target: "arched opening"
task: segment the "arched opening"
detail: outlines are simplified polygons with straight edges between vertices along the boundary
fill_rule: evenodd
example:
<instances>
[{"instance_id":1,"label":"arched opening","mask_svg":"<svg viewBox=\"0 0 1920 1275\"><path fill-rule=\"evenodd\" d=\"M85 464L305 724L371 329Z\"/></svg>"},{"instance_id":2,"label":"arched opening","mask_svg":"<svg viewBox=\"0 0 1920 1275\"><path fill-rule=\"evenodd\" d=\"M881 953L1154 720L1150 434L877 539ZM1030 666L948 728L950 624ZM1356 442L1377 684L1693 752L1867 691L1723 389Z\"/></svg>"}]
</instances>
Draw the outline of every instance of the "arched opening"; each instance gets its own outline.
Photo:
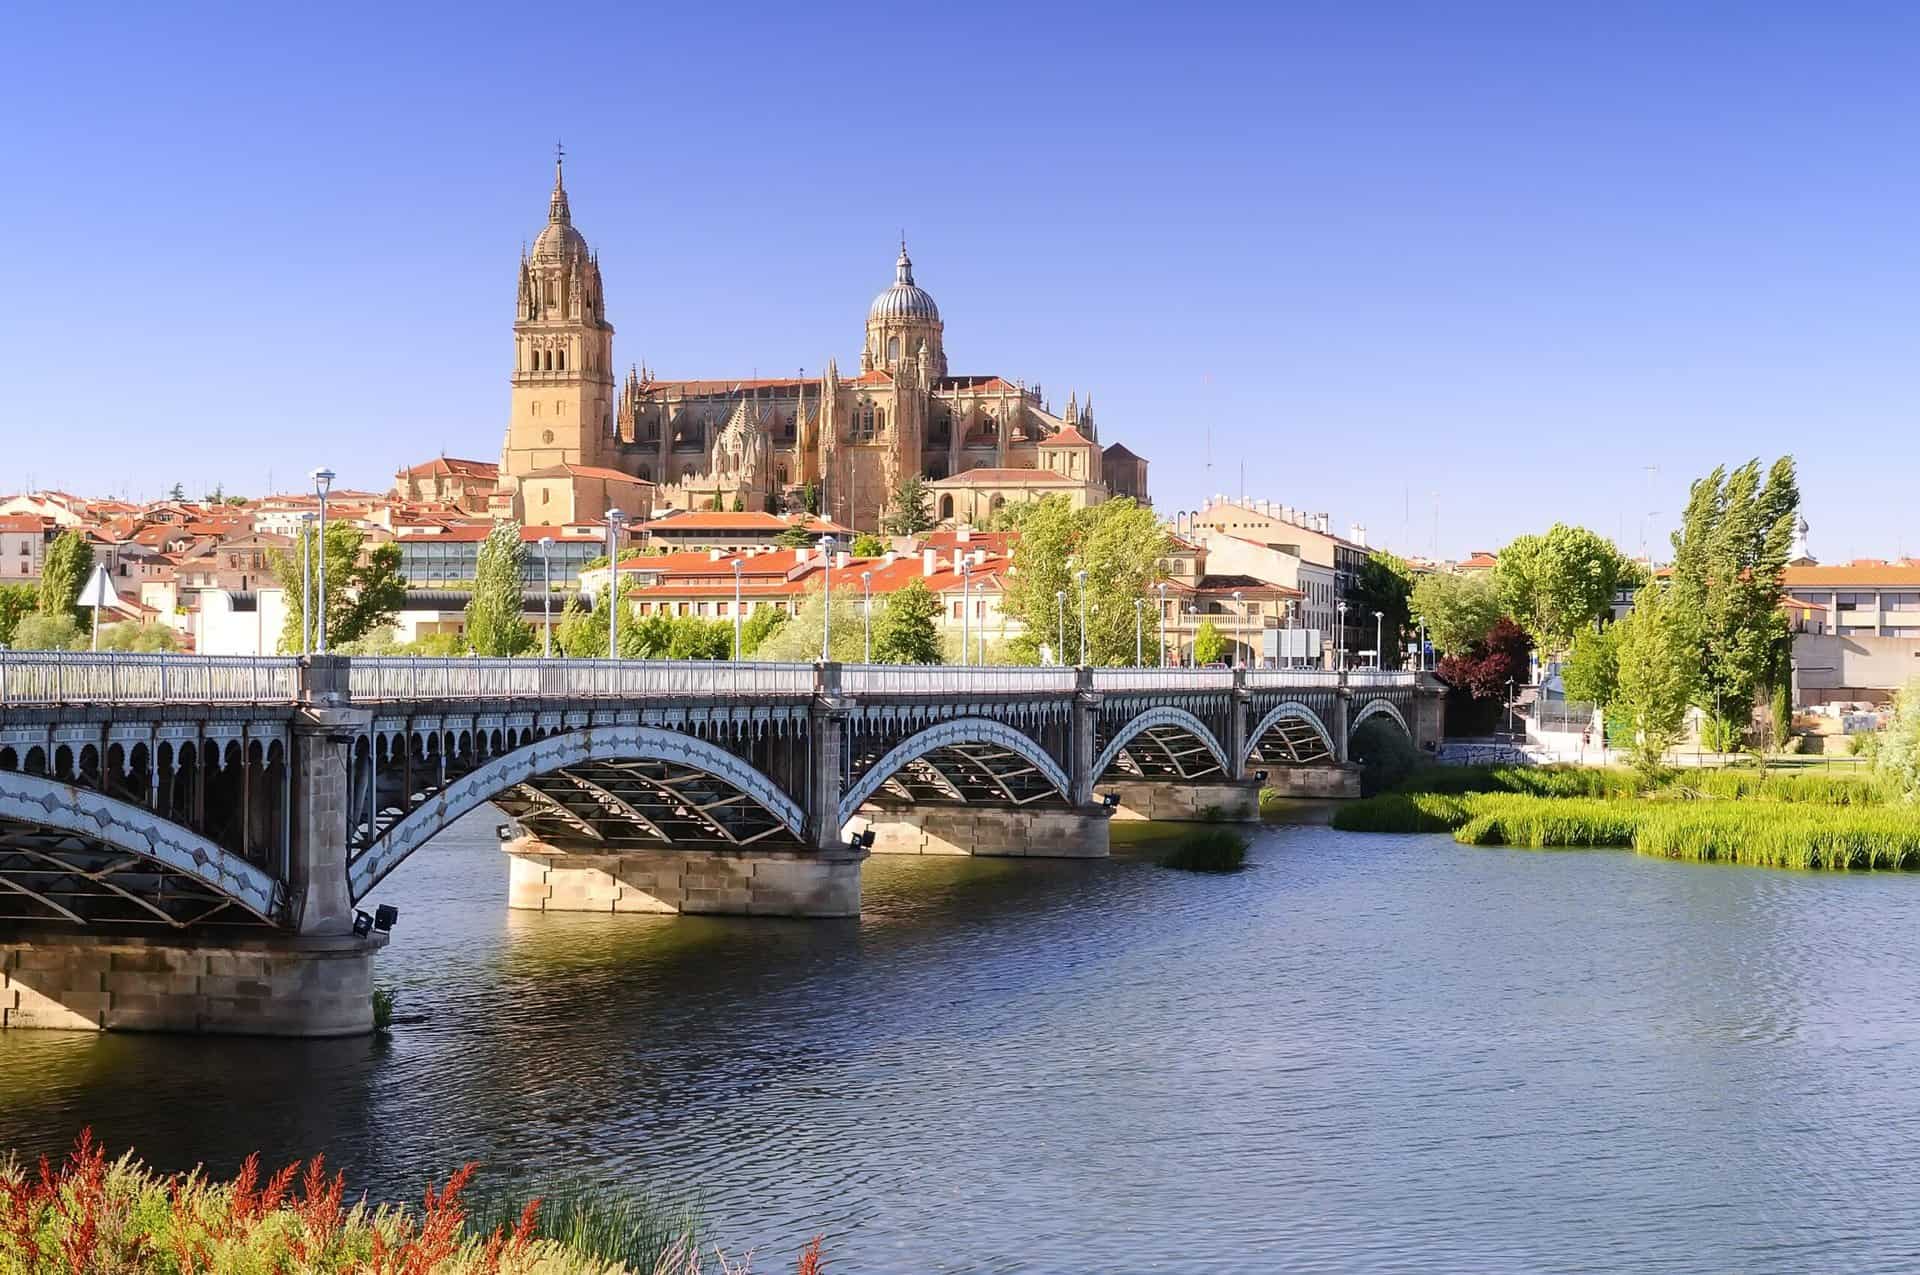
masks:
<instances>
[{"instance_id":1,"label":"arched opening","mask_svg":"<svg viewBox=\"0 0 1920 1275\"><path fill-rule=\"evenodd\" d=\"M943 521L949 521L953 519L955 510L954 499L951 494L944 494L939 498L938 511L938 517Z\"/></svg>"},{"instance_id":2,"label":"arched opening","mask_svg":"<svg viewBox=\"0 0 1920 1275\"><path fill-rule=\"evenodd\" d=\"M1224 777L1228 769L1228 759L1209 726L1185 710L1169 706L1154 707L1130 721L1107 743L1096 760L1094 774L1103 778L1128 778L1189 780Z\"/></svg>"},{"instance_id":3,"label":"arched opening","mask_svg":"<svg viewBox=\"0 0 1920 1275\"><path fill-rule=\"evenodd\" d=\"M840 822L843 826L870 800L910 803L940 802L1011 806L1066 800L1072 784L1062 767L1032 738L1003 723L988 719L962 717L940 722L883 751L884 744L876 743L855 759L851 771L856 777L841 802Z\"/></svg>"},{"instance_id":4,"label":"arched opening","mask_svg":"<svg viewBox=\"0 0 1920 1275\"><path fill-rule=\"evenodd\" d=\"M1329 764L1336 760L1333 742L1318 715L1305 704L1289 702L1277 706L1264 715L1249 734L1248 761L1262 764L1296 766Z\"/></svg>"}]
</instances>

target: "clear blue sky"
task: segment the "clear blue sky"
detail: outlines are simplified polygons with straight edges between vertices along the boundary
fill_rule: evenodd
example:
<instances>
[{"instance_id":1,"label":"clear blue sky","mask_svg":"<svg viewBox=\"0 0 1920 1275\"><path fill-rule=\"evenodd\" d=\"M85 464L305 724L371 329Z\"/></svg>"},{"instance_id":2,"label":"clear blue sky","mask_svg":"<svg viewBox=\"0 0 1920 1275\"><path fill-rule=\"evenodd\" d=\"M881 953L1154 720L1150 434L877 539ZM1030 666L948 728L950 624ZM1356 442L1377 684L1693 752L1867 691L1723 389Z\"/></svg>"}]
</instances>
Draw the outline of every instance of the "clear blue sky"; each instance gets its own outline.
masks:
<instances>
[{"instance_id":1,"label":"clear blue sky","mask_svg":"<svg viewBox=\"0 0 1920 1275\"><path fill-rule=\"evenodd\" d=\"M440 453L494 458L505 422L516 251L543 223L555 138L565 139L574 219L601 253L620 365L643 358L664 375L728 376L855 364L866 303L888 280L899 226L944 314L952 367L1093 392L1103 434L1148 455L1159 508L1192 507L1206 490L1247 491L1367 523L1375 541L1426 552L1440 494L1439 549L1460 554L1563 517L1638 545L1645 510L1670 523L1689 479L1720 461L1795 453L1820 555L1920 553L1913 521L1919 331L1920 7L1757 4L964 6L15 6L6 17L5 303L0 313L0 484L156 496L174 481L253 494L329 462L351 486L384 487L396 466Z\"/></svg>"}]
</instances>

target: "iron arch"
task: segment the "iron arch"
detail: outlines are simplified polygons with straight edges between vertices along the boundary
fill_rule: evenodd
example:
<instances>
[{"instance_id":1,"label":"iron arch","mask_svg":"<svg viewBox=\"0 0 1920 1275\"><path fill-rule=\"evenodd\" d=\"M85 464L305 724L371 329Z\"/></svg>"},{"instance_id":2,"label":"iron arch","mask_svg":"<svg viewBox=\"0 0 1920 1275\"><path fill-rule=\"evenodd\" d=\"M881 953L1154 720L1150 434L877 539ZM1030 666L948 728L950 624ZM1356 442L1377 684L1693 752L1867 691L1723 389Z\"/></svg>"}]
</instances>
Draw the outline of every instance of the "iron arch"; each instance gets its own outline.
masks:
<instances>
[{"instance_id":1,"label":"iron arch","mask_svg":"<svg viewBox=\"0 0 1920 1275\"><path fill-rule=\"evenodd\" d=\"M1394 704L1387 700L1378 698L1368 702L1354 715L1350 729L1356 728L1363 722L1372 716L1383 715L1390 717L1411 740L1413 733L1401 712Z\"/></svg>"},{"instance_id":2,"label":"iron arch","mask_svg":"<svg viewBox=\"0 0 1920 1275\"><path fill-rule=\"evenodd\" d=\"M568 767L601 761L654 760L682 765L728 783L800 839L805 839L805 816L799 805L772 780L748 762L704 740L679 732L643 726L600 726L544 737L493 759L455 781L403 817L352 862L348 872L350 892L355 900L362 898L418 848L458 818L517 785Z\"/></svg>"},{"instance_id":3,"label":"iron arch","mask_svg":"<svg viewBox=\"0 0 1920 1275\"><path fill-rule=\"evenodd\" d=\"M1320 716L1308 705L1295 701L1287 701L1276 706L1263 716L1255 728L1248 733L1245 760L1251 759L1269 730L1285 720L1299 720L1308 725L1318 737L1331 757L1338 758L1338 753L1333 740Z\"/></svg>"},{"instance_id":4,"label":"iron arch","mask_svg":"<svg viewBox=\"0 0 1920 1275\"><path fill-rule=\"evenodd\" d=\"M1035 740L1003 723L980 717L962 717L940 722L904 740L876 762L844 796L840 804L838 826L844 826L891 777L910 762L944 748L967 744L986 744L1013 752L1031 764L1062 796L1071 800L1071 780L1062 768Z\"/></svg>"},{"instance_id":5,"label":"iron arch","mask_svg":"<svg viewBox=\"0 0 1920 1275\"><path fill-rule=\"evenodd\" d=\"M1194 736L1206 749L1223 773L1231 774L1232 768L1224 750L1204 722L1187 710L1165 705L1155 707L1135 717L1109 742L1094 764L1092 773L1097 778L1104 775L1128 744L1144 732L1162 727L1177 727Z\"/></svg>"},{"instance_id":6,"label":"iron arch","mask_svg":"<svg viewBox=\"0 0 1920 1275\"><path fill-rule=\"evenodd\" d=\"M182 826L139 806L54 779L13 771L0 771L0 822L75 836L110 852L119 865L77 866L45 847L17 847L0 837L0 859L38 861L34 873L66 861L68 877L83 878L104 897L109 894L144 909L142 919L154 919L178 928L204 918L175 915L108 877L129 866L128 855L191 881L217 899L213 912L228 904L239 907L259 921L274 924L283 920L285 899L279 883L263 869ZM0 874L0 890L46 900L35 892ZM88 921L63 905L52 904L49 909L79 924Z\"/></svg>"}]
</instances>

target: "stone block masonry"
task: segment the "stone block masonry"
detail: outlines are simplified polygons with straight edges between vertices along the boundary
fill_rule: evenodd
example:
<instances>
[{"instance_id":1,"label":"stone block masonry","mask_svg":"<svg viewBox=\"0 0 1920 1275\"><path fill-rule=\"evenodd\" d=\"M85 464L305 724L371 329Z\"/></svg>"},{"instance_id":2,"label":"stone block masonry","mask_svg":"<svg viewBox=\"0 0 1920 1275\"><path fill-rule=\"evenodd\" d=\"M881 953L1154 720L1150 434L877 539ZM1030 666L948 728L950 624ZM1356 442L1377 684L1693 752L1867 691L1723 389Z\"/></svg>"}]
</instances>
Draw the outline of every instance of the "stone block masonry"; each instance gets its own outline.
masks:
<instances>
[{"instance_id":1,"label":"stone block masonry","mask_svg":"<svg viewBox=\"0 0 1920 1275\"><path fill-rule=\"evenodd\" d=\"M848 851L828 857L815 852L669 849L598 854L568 854L529 837L503 844L510 858L509 907L528 910L615 913L621 912L816 917L854 917L860 913L860 854Z\"/></svg>"},{"instance_id":2,"label":"stone block masonry","mask_svg":"<svg viewBox=\"0 0 1920 1275\"><path fill-rule=\"evenodd\" d=\"M363 1034L372 1030L372 956L387 940L384 934L366 936L191 939L52 932L11 936L0 948L0 1028L181 1032L317 1037Z\"/></svg>"},{"instance_id":3,"label":"stone block masonry","mask_svg":"<svg viewBox=\"0 0 1920 1275\"><path fill-rule=\"evenodd\" d=\"M1009 808L922 804L913 807L870 802L856 819L875 833L874 854L970 855L988 857L1100 858L1109 854L1108 817L1104 810L1065 810L1054 808Z\"/></svg>"},{"instance_id":4,"label":"stone block masonry","mask_svg":"<svg viewBox=\"0 0 1920 1275\"><path fill-rule=\"evenodd\" d=\"M1096 787L1099 794L1114 793L1120 800L1113 817L1126 820L1187 821L1252 821L1260 818L1258 781L1221 781L1127 780L1102 782Z\"/></svg>"},{"instance_id":5,"label":"stone block masonry","mask_svg":"<svg viewBox=\"0 0 1920 1275\"><path fill-rule=\"evenodd\" d=\"M1359 767L1348 764L1324 766L1279 766L1271 769L1265 787L1286 798L1320 799L1358 799L1361 795Z\"/></svg>"}]
</instances>

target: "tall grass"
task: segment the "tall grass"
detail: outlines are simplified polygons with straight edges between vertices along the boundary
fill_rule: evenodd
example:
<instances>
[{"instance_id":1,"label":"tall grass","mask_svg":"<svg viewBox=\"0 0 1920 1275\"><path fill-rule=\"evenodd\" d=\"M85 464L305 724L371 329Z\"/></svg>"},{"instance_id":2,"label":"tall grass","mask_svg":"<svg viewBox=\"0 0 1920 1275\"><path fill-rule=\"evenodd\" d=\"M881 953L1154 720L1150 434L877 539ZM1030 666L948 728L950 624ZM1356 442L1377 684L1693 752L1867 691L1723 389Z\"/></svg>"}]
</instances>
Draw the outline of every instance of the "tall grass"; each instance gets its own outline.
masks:
<instances>
[{"instance_id":1,"label":"tall grass","mask_svg":"<svg viewBox=\"0 0 1920 1275\"><path fill-rule=\"evenodd\" d=\"M1237 871L1243 866L1248 843L1246 837L1228 828L1215 826L1193 829L1183 834L1170 853L1161 859L1162 866L1190 871L1221 872Z\"/></svg>"},{"instance_id":2,"label":"tall grass","mask_svg":"<svg viewBox=\"0 0 1920 1275\"><path fill-rule=\"evenodd\" d=\"M1392 792L1343 804L1334 810L1330 825L1340 831L1389 833L1451 832L1470 817L1471 796L1441 793Z\"/></svg>"},{"instance_id":3,"label":"tall grass","mask_svg":"<svg viewBox=\"0 0 1920 1275\"><path fill-rule=\"evenodd\" d=\"M540 1239L553 1241L568 1250L636 1271L652 1271L676 1248L699 1251L703 1229L699 1209L693 1204L675 1205L647 1194L617 1193L582 1182L572 1182L545 1191L532 1233ZM491 1198L476 1203L470 1223L484 1233L515 1222L520 1206L503 1199Z\"/></svg>"},{"instance_id":4,"label":"tall grass","mask_svg":"<svg viewBox=\"0 0 1920 1275\"><path fill-rule=\"evenodd\" d=\"M198 1173L161 1175L127 1154L112 1163L86 1130L58 1168L43 1158L35 1168L10 1157L0 1160L0 1271L8 1275L264 1275L272 1271L310 1275L700 1275L703 1257L691 1222L643 1205L611 1205L583 1196L562 1199L549 1218L537 1199L490 1222L469 1216L463 1197L476 1166L456 1170L442 1187L427 1186L418 1209L347 1201L344 1174L327 1175L322 1158L294 1163L263 1180L257 1155L229 1182L216 1182ZM819 1275L822 1258L817 1238L799 1257L798 1275ZM723 1275L745 1275L749 1264L729 1261L716 1250L710 1253Z\"/></svg>"},{"instance_id":5,"label":"tall grass","mask_svg":"<svg viewBox=\"0 0 1920 1275\"><path fill-rule=\"evenodd\" d=\"M1485 794L1468 802L1468 818L1454 830L1455 840L1471 845L1502 845L1531 848L1624 846L1632 843L1645 803L1622 799L1566 798L1554 799L1512 794Z\"/></svg>"},{"instance_id":6,"label":"tall grass","mask_svg":"<svg viewBox=\"0 0 1920 1275\"><path fill-rule=\"evenodd\" d=\"M1874 777L1732 768L1669 770L1650 777L1624 768L1550 765L1546 766L1429 766L1415 773L1393 791L1403 793L1473 794L1508 793L1560 798L1705 797L1733 800L1760 799L1786 803L1833 806L1872 806L1887 803L1894 794Z\"/></svg>"}]
</instances>

